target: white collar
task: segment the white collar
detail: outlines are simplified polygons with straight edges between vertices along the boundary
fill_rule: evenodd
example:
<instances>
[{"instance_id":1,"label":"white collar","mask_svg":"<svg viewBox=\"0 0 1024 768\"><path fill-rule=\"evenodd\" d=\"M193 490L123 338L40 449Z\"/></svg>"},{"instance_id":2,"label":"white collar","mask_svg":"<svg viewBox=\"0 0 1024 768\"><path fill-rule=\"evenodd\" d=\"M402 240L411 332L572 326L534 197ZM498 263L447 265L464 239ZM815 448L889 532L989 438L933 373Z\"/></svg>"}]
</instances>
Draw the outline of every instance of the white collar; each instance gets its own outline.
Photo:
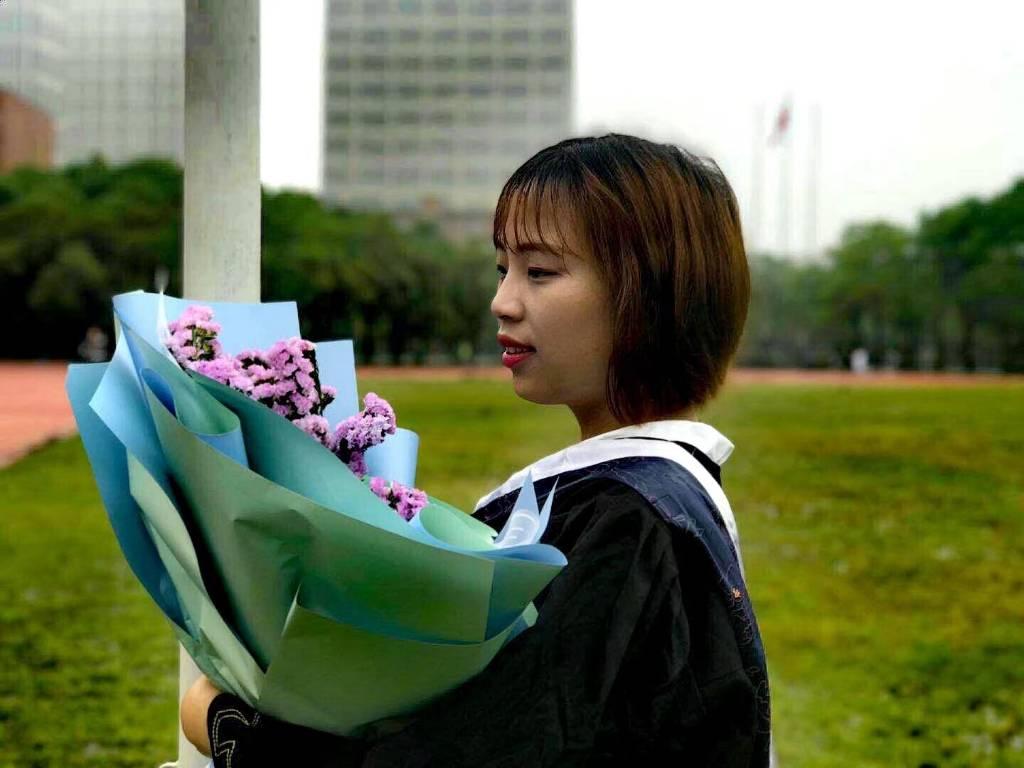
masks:
<instances>
[{"instance_id":1,"label":"white collar","mask_svg":"<svg viewBox=\"0 0 1024 768\"><path fill-rule=\"evenodd\" d=\"M592 441L630 437L655 438L677 442L683 442L694 446L718 465L722 465L730 457L735 445L718 431L706 423L686 420L659 420L625 427L601 434L580 443L580 445Z\"/></svg>"},{"instance_id":2,"label":"white collar","mask_svg":"<svg viewBox=\"0 0 1024 768\"><path fill-rule=\"evenodd\" d=\"M672 445L640 440L629 440L625 438L656 438L663 441L683 442L694 446L719 465L723 464L733 451L734 444L707 423L685 420L660 420L625 427L603 433L579 442L536 461L513 474L501 485L478 500L477 509L498 497L520 488L527 474L535 481L616 458L632 455L662 456Z\"/></svg>"},{"instance_id":3,"label":"white collar","mask_svg":"<svg viewBox=\"0 0 1024 768\"><path fill-rule=\"evenodd\" d=\"M528 472L534 482L556 475L615 459L639 456L668 459L682 466L700 483L720 513L739 554L739 532L729 502L720 485L697 459L686 450L675 443L680 442L694 446L718 465L723 464L733 451L734 444L707 423L684 420L661 420L620 428L584 440L541 459L511 475L508 480L478 501L476 509L481 508L495 499L521 488ZM743 568L741 557L740 563L741 573Z\"/></svg>"}]
</instances>

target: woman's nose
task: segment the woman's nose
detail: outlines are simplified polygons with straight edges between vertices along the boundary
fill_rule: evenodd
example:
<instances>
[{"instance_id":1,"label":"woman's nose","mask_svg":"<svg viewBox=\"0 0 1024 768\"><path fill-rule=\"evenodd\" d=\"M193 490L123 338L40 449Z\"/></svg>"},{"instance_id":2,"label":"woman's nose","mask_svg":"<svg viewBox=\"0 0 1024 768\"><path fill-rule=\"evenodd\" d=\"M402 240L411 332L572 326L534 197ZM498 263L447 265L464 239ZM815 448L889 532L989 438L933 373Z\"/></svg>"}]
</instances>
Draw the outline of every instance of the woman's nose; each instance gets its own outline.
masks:
<instances>
[{"instance_id":1,"label":"woman's nose","mask_svg":"<svg viewBox=\"0 0 1024 768\"><path fill-rule=\"evenodd\" d=\"M498 284L496 292L491 304L491 313L499 320L503 319L516 320L522 319L523 309L523 304L519 296L515 278L510 271Z\"/></svg>"}]
</instances>

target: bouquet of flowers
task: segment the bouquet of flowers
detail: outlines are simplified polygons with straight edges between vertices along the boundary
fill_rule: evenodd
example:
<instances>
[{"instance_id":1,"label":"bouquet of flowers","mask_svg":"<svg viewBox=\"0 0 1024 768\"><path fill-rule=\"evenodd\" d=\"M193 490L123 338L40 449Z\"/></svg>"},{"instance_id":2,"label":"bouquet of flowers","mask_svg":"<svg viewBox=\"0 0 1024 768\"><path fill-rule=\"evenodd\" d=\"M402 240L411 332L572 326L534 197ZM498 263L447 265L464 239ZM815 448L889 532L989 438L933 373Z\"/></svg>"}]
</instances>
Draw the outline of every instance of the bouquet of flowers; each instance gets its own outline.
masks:
<instances>
[{"instance_id":1,"label":"bouquet of flowers","mask_svg":"<svg viewBox=\"0 0 1024 768\"><path fill-rule=\"evenodd\" d=\"M225 353L217 338L222 326L215 322L213 310L206 306L192 305L176 320L168 324L165 344L181 367L196 372L232 387L271 408L327 447L347 464L353 473L361 478L367 475L365 452L396 432L396 416L389 403L371 392L364 397L364 410L340 422L332 432L323 411L336 399L337 389L329 385L321 385L314 344L298 337L276 342L268 351L248 350L236 355ZM369 484L371 490L408 521L427 504L427 494L396 481L388 482L382 477L373 477Z\"/></svg>"},{"instance_id":2,"label":"bouquet of flowers","mask_svg":"<svg viewBox=\"0 0 1024 768\"><path fill-rule=\"evenodd\" d=\"M499 532L414 487L418 436L398 427L390 404L370 393L359 410L351 341L311 343L300 339L295 303L252 304L212 303L207 308L162 295L134 292L113 299L118 341L112 362L70 366L66 388L116 538L130 566L201 670L218 685L272 716L347 736L373 721L407 714L483 670L502 646L536 619L531 601L567 563L558 549L538 543L550 513L551 494L540 510L531 483L525 484L515 511L535 523Z\"/></svg>"}]
</instances>

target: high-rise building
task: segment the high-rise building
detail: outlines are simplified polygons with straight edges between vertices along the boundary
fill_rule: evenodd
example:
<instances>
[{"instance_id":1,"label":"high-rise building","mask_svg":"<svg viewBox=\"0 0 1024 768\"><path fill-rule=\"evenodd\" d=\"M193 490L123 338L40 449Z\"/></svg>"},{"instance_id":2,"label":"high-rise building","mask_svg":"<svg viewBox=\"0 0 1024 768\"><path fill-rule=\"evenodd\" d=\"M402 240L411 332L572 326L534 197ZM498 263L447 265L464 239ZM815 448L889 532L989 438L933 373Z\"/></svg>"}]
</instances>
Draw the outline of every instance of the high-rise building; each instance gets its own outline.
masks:
<instances>
[{"instance_id":1,"label":"high-rise building","mask_svg":"<svg viewBox=\"0 0 1024 768\"><path fill-rule=\"evenodd\" d=\"M144 156L158 156L184 162L184 1L172 0L66 0L66 43L64 96L57 120L57 160L60 164L84 161L97 152L114 164Z\"/></svg>"},{"instance_id":2,"label":"high-rise building","mask_svg":"<svg viewBox=\"0 0 1024 768\"><path fill-rule=\"evenodd\" d=\"M322 189L325 200L353 207L386 210L401 216L433 212L453 235L484 234L503 180L532 153L568 135L572 122L572 0L328 0L325 26Z\"/></svg>"},{"instance_id":3,"label":"high-rise building","mask_svg":"<svg viewBox=\"0 0 1024 768\"><path fill-rule=\"evenodd\" d=\"M33 2L5 2L0 5L0 87L33 105L54 118L59 109L64 88L65 19L63 15L65 0L33 0Z\"/></svg>"}]
</instances>

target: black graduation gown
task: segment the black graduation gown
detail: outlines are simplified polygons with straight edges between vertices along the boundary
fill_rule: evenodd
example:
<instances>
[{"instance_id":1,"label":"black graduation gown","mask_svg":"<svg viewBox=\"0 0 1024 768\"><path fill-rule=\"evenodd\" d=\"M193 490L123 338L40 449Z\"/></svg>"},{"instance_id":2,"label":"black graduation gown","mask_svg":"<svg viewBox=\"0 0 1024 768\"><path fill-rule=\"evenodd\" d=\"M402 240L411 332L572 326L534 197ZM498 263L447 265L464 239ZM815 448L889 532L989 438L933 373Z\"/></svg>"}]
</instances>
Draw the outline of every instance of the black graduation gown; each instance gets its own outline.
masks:
<instances>
[{"instance_id":1,"label":"black graduation gown","mask_svg":"<svg viewBox=\"0 0 1024 768\"><path fill-rule=\"evenodd\" d=\"M716 517L718 533L694 535L691 515L664 503L674 488L690 485L681 507L714 507L685 470L660 458L609 461L561 475L544 540L564 551L570 563L534 601L540 613L535 626L507 644L483 673L428 705L398 730L368 733L366 738L348 739L288 724L260 714L229 693L217 696L207 717L216 766L382 767L683 765L746 768L767 766L769 733L767 677L760 642L739 569L730 566L725 525ZM474 515L500 530L515 495L506 493L483 505ZM718 466L691 445L687 450L715 475ZM537 482L538 497L543 500L555 476ZM708 538L716 539L722 558L708 557ZM671 515L683 514L684 526Z\"/></svg>"}]
</instances>

